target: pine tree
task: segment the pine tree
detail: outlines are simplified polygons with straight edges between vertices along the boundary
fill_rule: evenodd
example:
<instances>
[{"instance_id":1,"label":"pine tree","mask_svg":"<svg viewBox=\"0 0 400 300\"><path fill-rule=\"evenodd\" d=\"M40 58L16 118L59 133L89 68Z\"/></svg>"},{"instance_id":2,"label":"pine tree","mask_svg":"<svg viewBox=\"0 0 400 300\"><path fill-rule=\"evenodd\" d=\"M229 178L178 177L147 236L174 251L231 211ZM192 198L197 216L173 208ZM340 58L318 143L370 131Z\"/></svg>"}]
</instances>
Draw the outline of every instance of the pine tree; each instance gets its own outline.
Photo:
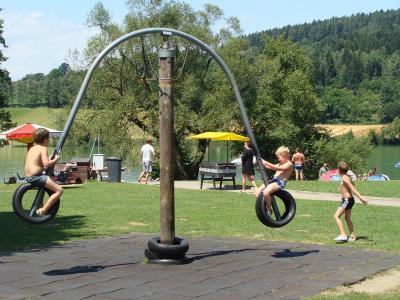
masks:
<instances>
[{"instance_id":1,"label":"pine tree","mask_svg":"<svg viewBox=\"0 0 400 300\"><path fill-rule=\"evenodd\" d=\"M327 74L326 78L327 82L329 82L333 80L337 75L337 71L335 65L332 55L330 51L328 51L325 58L326 62L326 70Z\"/></svg>"}]
</instances>

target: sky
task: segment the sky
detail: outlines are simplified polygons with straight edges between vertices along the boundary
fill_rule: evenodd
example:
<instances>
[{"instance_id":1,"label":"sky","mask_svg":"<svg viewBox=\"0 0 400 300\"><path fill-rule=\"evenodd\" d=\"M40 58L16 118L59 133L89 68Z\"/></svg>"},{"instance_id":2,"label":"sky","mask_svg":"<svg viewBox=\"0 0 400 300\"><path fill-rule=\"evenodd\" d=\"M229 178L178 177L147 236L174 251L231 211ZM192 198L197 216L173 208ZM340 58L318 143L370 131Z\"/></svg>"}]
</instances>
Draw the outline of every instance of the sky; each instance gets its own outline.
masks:
<instances>
[{"instance_id":1,"label":"sky","mask_svg":"<svg viewBox=\"0 0 400 300\"><path fill-rule=\"evenodd\" d=\"M50 0L31 1L21 0L0 0L0 7L0 19L4 19L4 35L8 48L4 49L5 54L9 59L1 65L8 70L13 80L17 80L30 73L47 73L70 58L70 51L76 49L82 52L88 38L97 32L86 26L86 16L97 0L66 0L62 1ZM326 19L334 16L338 17L345 16L361 12L367 13L382 9L384 10L400 8L400 0L337 0L333 1L313 0L249 0L243 1L221 0L208 1L202 0L185 0L198 10L206 3L217 4L224 12L226 17L237 16L245 33L250 33L287 25L297 24L319 19ZM111 13L114 20L118 22L122 20L126 12L125 0L101 0L103 4Z\"/></svg>"}]
</instances>

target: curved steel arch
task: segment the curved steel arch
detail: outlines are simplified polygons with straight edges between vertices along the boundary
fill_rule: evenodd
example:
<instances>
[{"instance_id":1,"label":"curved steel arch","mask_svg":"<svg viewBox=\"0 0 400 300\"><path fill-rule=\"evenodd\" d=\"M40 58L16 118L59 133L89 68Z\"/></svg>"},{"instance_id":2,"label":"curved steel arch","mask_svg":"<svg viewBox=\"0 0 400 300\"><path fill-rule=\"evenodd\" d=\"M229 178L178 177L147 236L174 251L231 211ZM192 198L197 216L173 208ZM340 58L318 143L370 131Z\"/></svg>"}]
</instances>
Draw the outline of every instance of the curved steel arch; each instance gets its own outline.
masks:
<instances>
[{"instance_id":1,"label":"curved steel arch","mask_svg":"<svg viewBox=\"0 0 400 300\"><path fill-rule=\"evenodd\" d=\"M160 33L166 35L175 35L192 42L207 52L218 64L222 68L228 79L233 89L240 111L242 119L244 123L247 134L248 135L256 153L257 161L264 183L268 184L268 177L262 164L261 159L260 152L252 130L240 92L233 75L221 57L210 47L202 41L191 35L174 29L164 28L147 28L131 32L117 39L106 47L97 57L92 64L86 74L63 130L59 141L53 155L60 151L63 146L71 127L82 99L86 95L87 88L95 70L103 58L111 51L123 42L138 36L155 33Z\"/></svg>"}]
</instances>

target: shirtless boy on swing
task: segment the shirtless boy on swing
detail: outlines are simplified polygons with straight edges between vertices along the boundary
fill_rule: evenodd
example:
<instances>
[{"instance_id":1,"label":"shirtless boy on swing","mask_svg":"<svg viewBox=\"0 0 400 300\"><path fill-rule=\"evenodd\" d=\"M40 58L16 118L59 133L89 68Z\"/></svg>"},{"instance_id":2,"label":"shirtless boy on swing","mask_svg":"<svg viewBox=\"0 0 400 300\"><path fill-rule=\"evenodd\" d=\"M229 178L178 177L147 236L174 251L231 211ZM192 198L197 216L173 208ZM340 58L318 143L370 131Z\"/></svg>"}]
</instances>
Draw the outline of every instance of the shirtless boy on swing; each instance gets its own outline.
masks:
<instances>
[{"instance_id":1,"label":"shirtless boy on swing","mask_svg":"<svg viewBox=\"0 0 400 300\"><path fill-rule=\"evenodd\" d=\"M262 160L264 167L271 170L276 171L274 176L267 186L263 191L264 185L255 190L255 195L258 199L258 197L261 191L262 191L265 199L268 213L272 215L271 195L276 192L282 189L286 186L287 180L291 177L293 170L293 165L290 159L290 152L288 148L284 146L280 146L275 153L279 164L273 164L267 161Z\"/></svg>"},{"instance_id":2,"label":"shirtless boy on swing","mask_svg":"<svg viewBox=\"0 0 400 300\"><path fill-rule=\"evenodd\" d=\"M54 165L61 156L57 155L52 160L48 155L49 132L46 128L39 128L34 131L34 139L36 145L30 148L27 155L24 172L25 170L26 181L36 187L42 187L44 186L48 189L54 192L43 206L35 211L37 216L42 216L46 215L48 211L60 198L63 192L62 187L54 182L46 175L44 173L48 168Z\"/></svg>"}]
</instances>

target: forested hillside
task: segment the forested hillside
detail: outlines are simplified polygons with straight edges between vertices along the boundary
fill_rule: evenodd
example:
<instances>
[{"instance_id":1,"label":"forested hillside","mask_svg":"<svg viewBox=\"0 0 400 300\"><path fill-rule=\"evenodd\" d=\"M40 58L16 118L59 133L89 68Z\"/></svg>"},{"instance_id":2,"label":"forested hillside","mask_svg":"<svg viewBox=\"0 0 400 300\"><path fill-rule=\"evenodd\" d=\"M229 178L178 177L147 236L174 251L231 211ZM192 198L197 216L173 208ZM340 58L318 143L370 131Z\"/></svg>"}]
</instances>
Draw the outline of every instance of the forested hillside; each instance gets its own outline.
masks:
<instances>
[{"instance_id":1,"label":"forested hillside","mask_svg":"<svg viewBox=\"0 0 400 300\"><path fill-rule=\"evenodd\" d=\"M277 38L289 39L300 45L311 62L312 70L311 74L314 87L323 105L319 123L390 123L400 115L400 10L377 11L370 14L359 14L348 17L337 18L275 29L249 35L247 40L254 51L246 53L250 61L253 56L258 56L265 45L265 35ZM13 106L23 106L34 107L38 106L61 107L72 100L77 93L82 75L71 70L66 63L46 74L31 74L13 83L13 90L8 105Z\"/></svg>"},{"instance_id":2,"label":"forested hillside","mask_svg":"<svg viewBox=\"0 0 400 300\"><path fill-rule=\"evenodd\" d=\"M290 39L300 45L312 62L314 84L319 97L323 100L324 108L321 122L334 123L351 123L360 122L387 123L400 116L400 10L391 10L387 11L380 11L369 14L357 14L350 17L336 18L299 25L280 28L252 34L248 36L250 44L256 51L263 47L265 35Z\"/></svg>"},{"instance_id":3,"label":"forested hillside","mask_svg":"<svg viewBox=\"0 0 400 300\"><path fill-rule=\"evenodd\" d=\"M81 79L80 72L72 71L67 63L62 63L59 67L52 70L46 75L42 73L30 74L13 83L12 93L7 105L11 106L36 107L45 106L52 108L59 108L64 106L75 97L80 84Z\"/></svg>"}]
</instances>

